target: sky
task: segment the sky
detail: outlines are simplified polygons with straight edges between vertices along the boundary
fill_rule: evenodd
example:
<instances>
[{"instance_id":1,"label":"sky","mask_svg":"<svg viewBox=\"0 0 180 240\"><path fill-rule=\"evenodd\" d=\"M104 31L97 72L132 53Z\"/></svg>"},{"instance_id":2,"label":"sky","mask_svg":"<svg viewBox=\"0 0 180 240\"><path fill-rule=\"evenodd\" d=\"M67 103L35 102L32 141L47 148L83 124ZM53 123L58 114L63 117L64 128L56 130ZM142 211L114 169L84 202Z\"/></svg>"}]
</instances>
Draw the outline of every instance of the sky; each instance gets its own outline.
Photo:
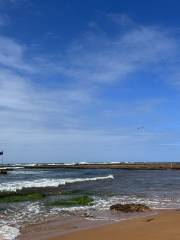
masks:
<instances>
[{"instance_id":1,"label":"sky","mask_svg":"<svg viewBox=\"0 0 180 240\"><path fill-rule=\"evenodd\" d=\"M150 1L136 0L85 0L0 0L0 149L4 150L4 158L7 163L52 162L82 162L147 161L180 161L180 14L180 2L173 0L154 0Z\"/></svg>"}]
</instances>

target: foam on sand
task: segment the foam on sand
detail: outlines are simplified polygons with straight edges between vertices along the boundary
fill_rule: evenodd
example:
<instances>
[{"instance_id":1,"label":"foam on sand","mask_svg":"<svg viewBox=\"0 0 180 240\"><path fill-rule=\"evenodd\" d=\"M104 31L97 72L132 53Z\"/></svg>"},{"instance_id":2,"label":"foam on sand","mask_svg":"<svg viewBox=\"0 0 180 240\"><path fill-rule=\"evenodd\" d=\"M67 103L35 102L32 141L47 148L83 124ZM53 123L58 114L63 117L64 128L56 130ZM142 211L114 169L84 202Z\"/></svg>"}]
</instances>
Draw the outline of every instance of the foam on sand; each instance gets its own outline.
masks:
<instances>
[{"instance_id":1,"label":"foam on sand","mask_svg":"<svg viewBox=\"0 0 180 240\"><path fill-rule=\"evenodd\" d=\"M14 239L20 234L19 229L16 228L11 226L5 225L1 226L0 227L0 239L3 240L12 240Z\"/></svg>"}]
</instances>

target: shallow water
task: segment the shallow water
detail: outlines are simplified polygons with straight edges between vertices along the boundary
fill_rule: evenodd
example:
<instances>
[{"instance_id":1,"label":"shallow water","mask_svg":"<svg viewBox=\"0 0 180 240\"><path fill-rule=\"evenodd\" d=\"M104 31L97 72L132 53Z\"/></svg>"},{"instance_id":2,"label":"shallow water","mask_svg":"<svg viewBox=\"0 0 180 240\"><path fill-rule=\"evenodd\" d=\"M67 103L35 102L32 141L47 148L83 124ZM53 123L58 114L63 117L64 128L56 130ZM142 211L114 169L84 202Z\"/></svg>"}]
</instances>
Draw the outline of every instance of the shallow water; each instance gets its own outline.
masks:
<instances>
[{"instance_id":1,"label":"shallow water","mask_svg":"<svg viewBox=\"0 0 180 240\"><path fill-rule=\"evenodd\" d=\"M8 191L13 192L18 191L24 188L35 190L37 187L44 192L48 194L48 196L40 201L15 203L8 204L4 203L0 203L0 239L5 240L10 240L16 237L20 228L25 225L46 221L50 218L54 218L64 216L76 216L86 218L88 215L90 220L105 221L114 221L131 217L134 215L130 214L112 214L109 210L110 205L117 203L128 203L132 202L137 203L143 203L155 209L180 208L180 172L171 170L127 170L95 169L91 170L87 169L80 170L76 169L72 170L59 169L43 170L28 170L20 169L9 173L7 176L0 176L0 193ZM63 191L77 190L80 192L92 192L93 204L92 206L70 207L47 207L47 201L63 197L60 195L55 196L55 194Z\"/></svg>"}]
</instances>

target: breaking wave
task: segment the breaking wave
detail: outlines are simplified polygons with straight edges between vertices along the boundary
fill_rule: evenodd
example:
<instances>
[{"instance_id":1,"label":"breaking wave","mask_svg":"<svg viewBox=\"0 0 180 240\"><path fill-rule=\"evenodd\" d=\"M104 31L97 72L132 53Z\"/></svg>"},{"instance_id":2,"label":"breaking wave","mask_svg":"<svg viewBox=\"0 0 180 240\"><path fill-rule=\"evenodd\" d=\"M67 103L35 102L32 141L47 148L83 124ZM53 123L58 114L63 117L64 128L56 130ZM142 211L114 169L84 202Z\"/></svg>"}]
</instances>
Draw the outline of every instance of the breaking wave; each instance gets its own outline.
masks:
<instances>
[{"instance_id":1,"label":"breaking wave","mask_svg":"<svg viewBox=\"0 0 180 240\"><path fill-rule=\"evenodd\" d=\"M46 179L48 178L42 179L38 179L31 181L18 181L2 183L0 185L0 192L16 192L17 190L21 190L24 188L38 188L53 187L57 187L61 185L64 185L74 183L90 181L104 180L107 179L114 179L114 176L110 174L111 175L95 177L87 178L73 178L55 179Z\"/></svg>"}]
</instances>

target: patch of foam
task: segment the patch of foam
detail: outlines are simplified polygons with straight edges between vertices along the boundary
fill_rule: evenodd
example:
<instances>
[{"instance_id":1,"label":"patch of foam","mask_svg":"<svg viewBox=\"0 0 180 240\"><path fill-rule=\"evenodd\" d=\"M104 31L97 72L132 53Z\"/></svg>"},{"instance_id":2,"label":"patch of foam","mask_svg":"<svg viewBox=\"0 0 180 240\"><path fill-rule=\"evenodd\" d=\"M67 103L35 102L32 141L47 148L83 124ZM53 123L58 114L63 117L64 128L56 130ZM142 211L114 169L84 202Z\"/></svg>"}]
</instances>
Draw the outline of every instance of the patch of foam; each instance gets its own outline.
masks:
<instances>
[{"instance_id":1,"label":"patch of foam","mask_svg":"<svg viewBox=\"0 0 180 240\"><path fill-rule=\"evenodd\" d=\"M72 207L53 207L51 210L51 212L62 212L66 211L67 212L72 212L70 213L75 212L82 211L91 209L95 209L95 207L91 206L74 206Z\"/></svg>"},{"instance_id":2,"label":"patch of foam","mask_svg":"<svg viewBox=\"0 0 180 240\"><path fill-rule=\"evenodd\" d=\"M120 164L120 162L114 161L115 162L110 162L110 164Z\"/></svg>"},{"instance_id":3,"label":"patch of foam","mask_svg":"<svg viewBox=\"0 0 180 240\"><path fill-rule=\"evenodd\" d=\"M32 167L34 167L38 165L36 164L23 164L23 166Z\"/></svg>"},{"instance_id":4,"label":"patch of foam","mask_svg":"<svg viewBox=\"0 0 180 240\"><path fill-rule=\"evenodd\" d=\"M134 196L112 196L114 197L103 198L95 197L94 206L96 209L107 210L108 210L111 205L119 203L124 204L129 203L144 204L148 206L153 209L176 209L180 207L180 199L178 198L173 200L168 198L163 198L159 196L154 196L154 198L141 198Z\"/></svg>"},{"instance_id":5,"label":"patch of foam","mask_svg":"<svg viewBox=\"0 0 180 240\"><path fill-rule=\"evenodd\" d=\"M4 225L0 227L0 239L3 240L12 240L16 238L20 233L19 229L16 228L11 226L5 225Z\"/></svg>"},{"instance_id":6,"label":"patch of foam","mask_svg":"<svg viewBox=\"0 0 180 240\"><path fill-rule=\"evenodd\" d=\"M77 164L75 163L64 163L63 165L68 166Z\"/></svg>"},{"instance_id":7,"label":"patch of foam","mask_svg":"<svg viewBox=\"0 0 180 240\"><path fill-rule=\"evenodd\" d=\"M9 192L16 192L17 190L21 190L24 188L37 188L54 187L58 187L58 186L72 183L89 181L93 181L109 179L113 179L115 177L112 175L108 175L106 176L86 178L73 178L55 179L41 179L30 181L17 181L5 183L1 183L0 186L0 192L8 191Z\"/></svg>"}]
</instances>

